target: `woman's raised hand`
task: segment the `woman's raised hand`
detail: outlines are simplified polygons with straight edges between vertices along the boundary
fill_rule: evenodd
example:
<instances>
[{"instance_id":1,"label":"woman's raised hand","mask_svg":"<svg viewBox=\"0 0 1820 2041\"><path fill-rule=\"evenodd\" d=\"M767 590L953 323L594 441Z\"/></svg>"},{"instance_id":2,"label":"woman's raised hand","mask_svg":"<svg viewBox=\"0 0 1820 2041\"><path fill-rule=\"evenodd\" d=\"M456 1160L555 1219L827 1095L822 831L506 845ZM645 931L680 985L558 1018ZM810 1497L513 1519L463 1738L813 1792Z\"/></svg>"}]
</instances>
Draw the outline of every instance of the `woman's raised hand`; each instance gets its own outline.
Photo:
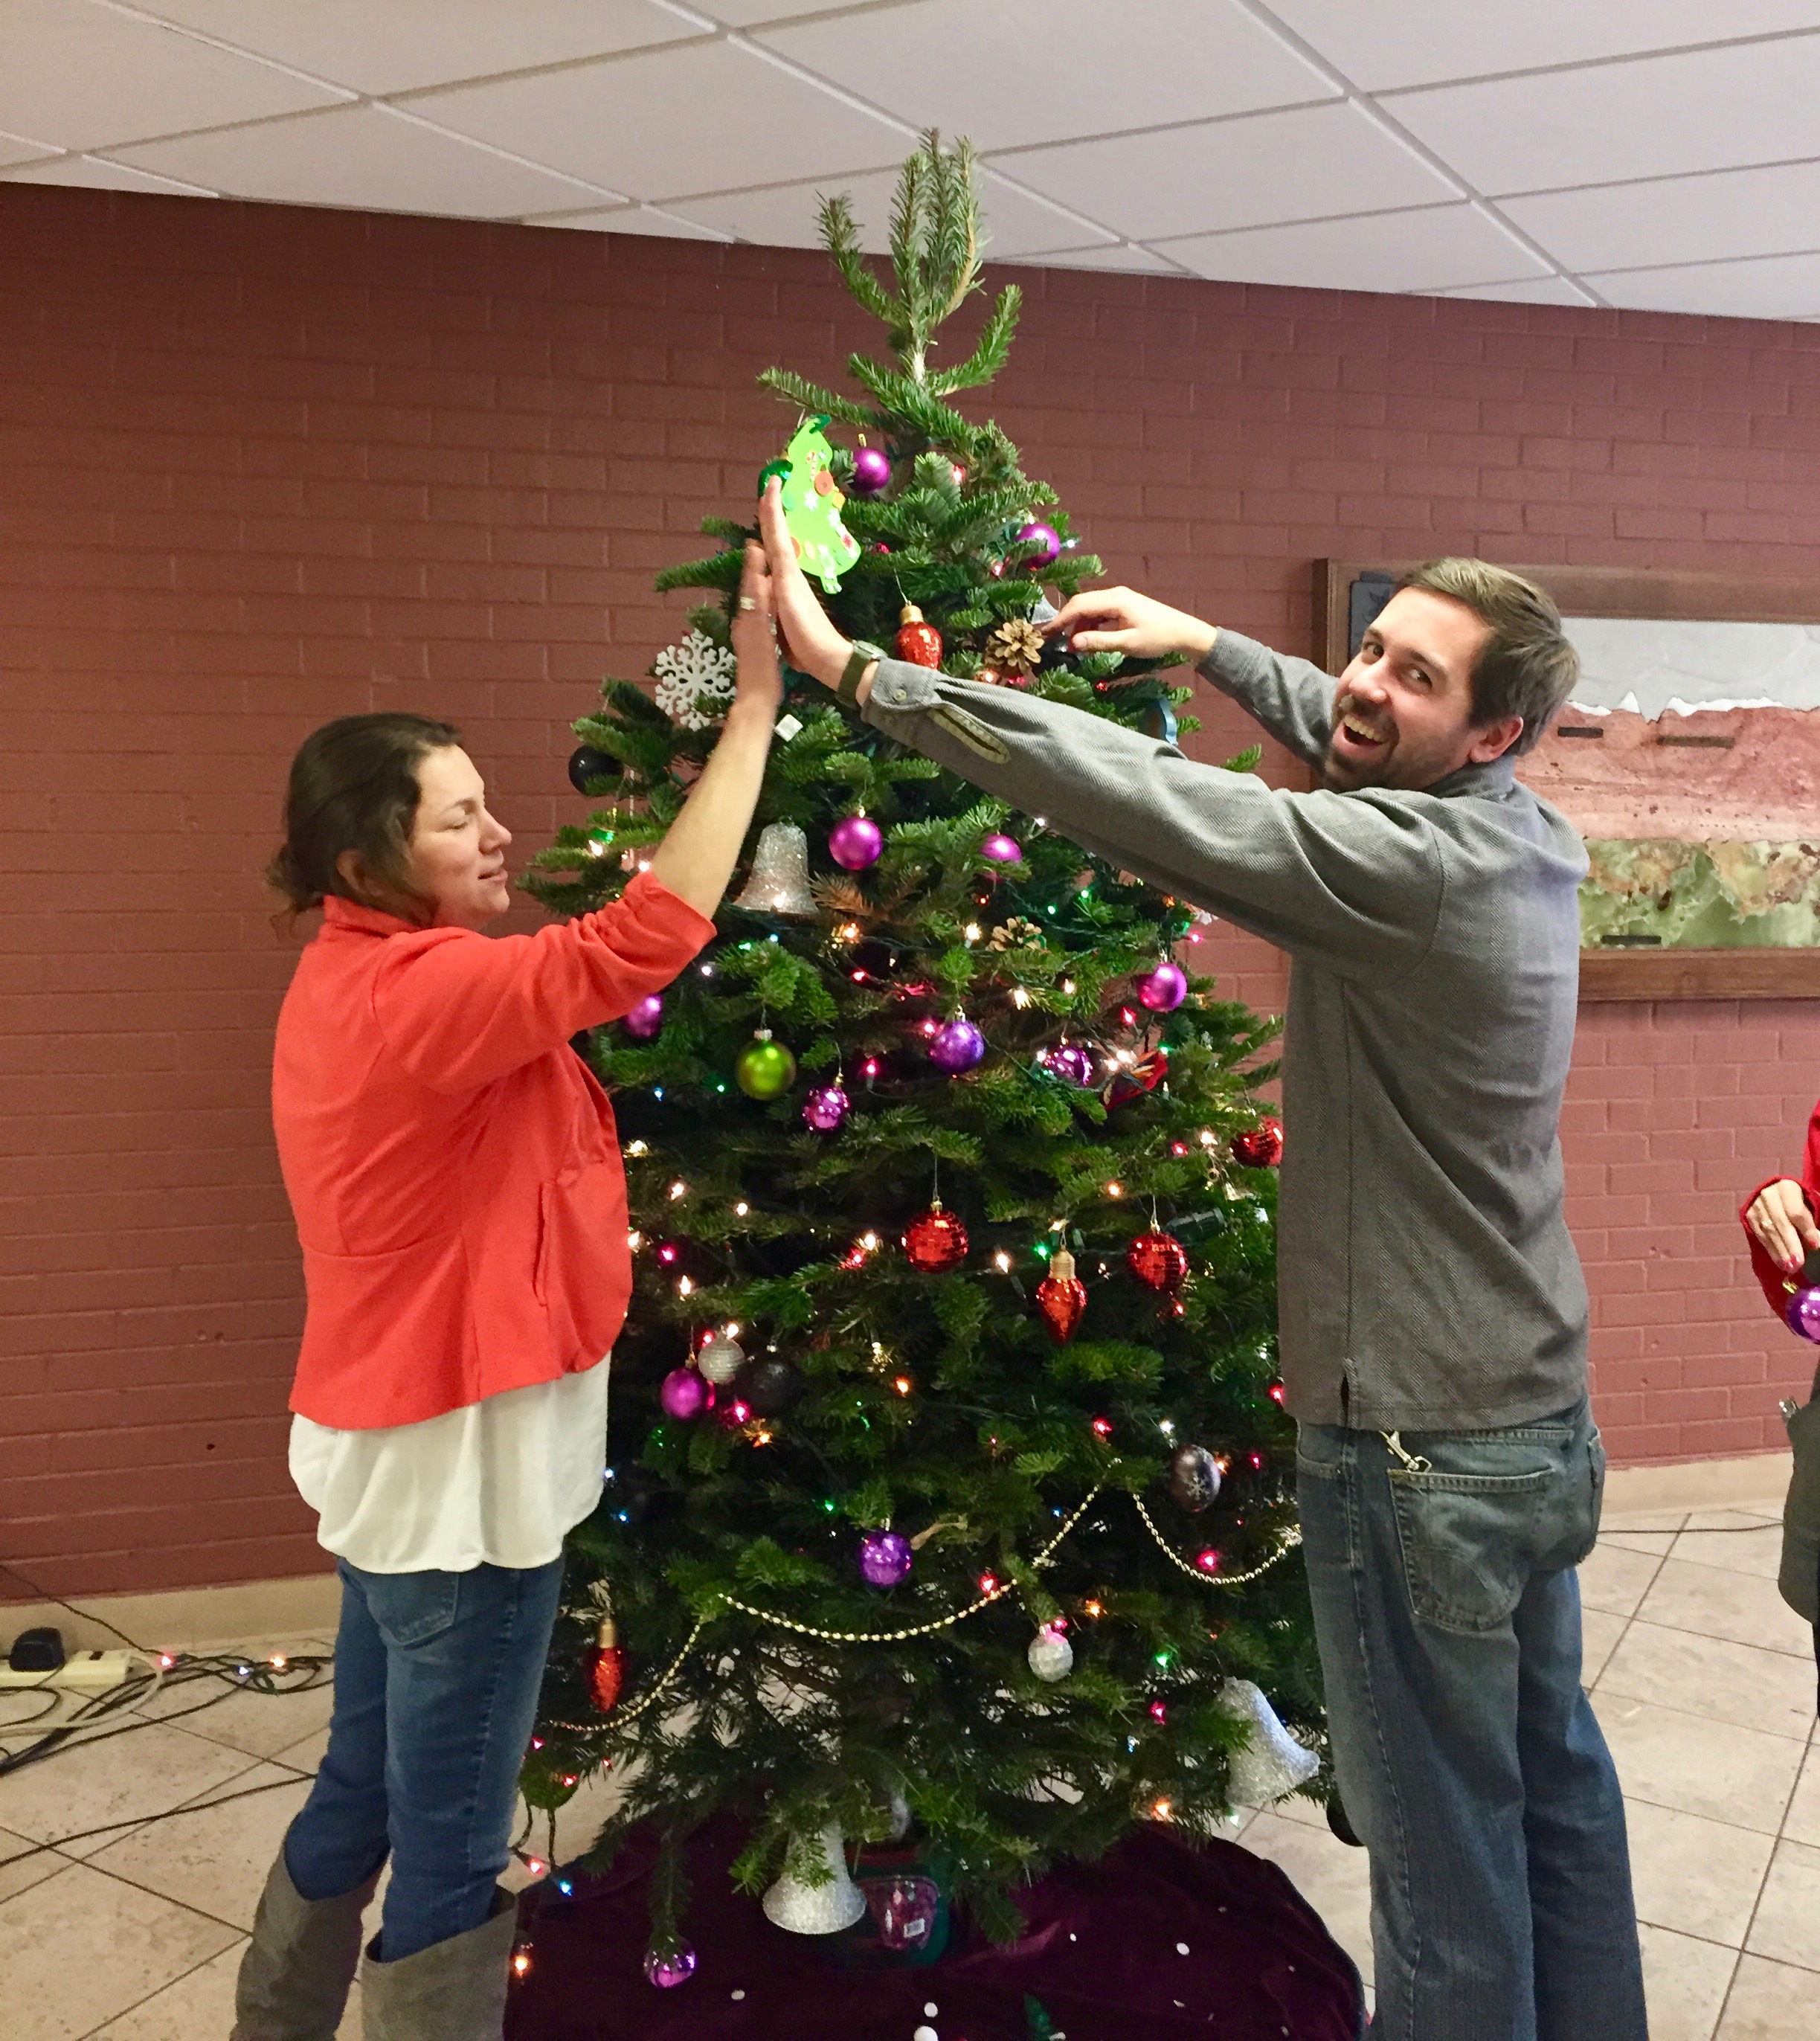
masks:
<instances>
[{"instance_id":1,"label":"woman's raised hand","mask_svg":"<svg viewBox=\"0 0 1820 2041\"><path fill-rule=\"evenodd\" d=\"M792 665L830 687L837 686L852 647L830 620L803 572L784 517L780 499L780 482L774 476L767 484L759 505L759 524L768 559L772 594Z\"/></svg>"},{"instance_id":2,"label":"woman's raised hand","mask_svg":"<svg viewBox=\"0 0 1820 2041\"><path fill-rule=\"evenodd\" d=\"M1807 1251L1820 1246L1820 1232L1801 1185L1791 1179L1780 1179L1767 1185L1747 1207L1745 1221L1751 1233L1778 1265L1791 1274L1799 1270Z\"/></svg>"},{"instance_id":3,"label":"woman's raised hand","mask_svg":"<svg viewBox=\"0 0 1820 2041\"><path fill-rule=\"evenodd\" d=\"M774 714L782 699L783 685L775 628L772 580L765 551L757 543L748 540L731 638L737 660L736 700L754 701Z\"/></svg>"}]
</instances>

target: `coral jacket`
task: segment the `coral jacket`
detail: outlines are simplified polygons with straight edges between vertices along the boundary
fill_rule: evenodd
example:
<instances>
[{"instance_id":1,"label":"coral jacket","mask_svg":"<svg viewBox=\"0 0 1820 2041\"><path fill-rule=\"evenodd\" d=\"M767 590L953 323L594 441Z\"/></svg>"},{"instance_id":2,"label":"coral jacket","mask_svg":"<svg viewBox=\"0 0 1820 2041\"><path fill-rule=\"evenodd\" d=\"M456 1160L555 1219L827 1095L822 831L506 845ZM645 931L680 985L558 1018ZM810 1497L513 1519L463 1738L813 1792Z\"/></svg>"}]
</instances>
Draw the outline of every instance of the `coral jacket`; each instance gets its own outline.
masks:
<instances>
[{"instance_id":1,"label":"coral jacket","mask_svg":"<svg viewBox=\"0 0 1820 2041\"><path fill-rule=\"evenodd\" d=\"M617 1017L672 979L713 934L713 923L643 873L616 902L567 924L498 940L454 928L425 929L334 897L300 962L278 1019L273 1108L280 1162L303 1251L308 1311L290 1408L322 1425L354 1430L410 1423L598 1364L620 1331L631 1287L625 1185L606 1094L567 1044L577 1031Z\"/></svg>"},{"instance_id":2,"label":"coral jacket","mask_svg":"<svg viewBox=\"0 0 1820 2041\"><path fill-rule=\"evenodd\" d=\"M1778 1319L1784 1319L1785 1307L1796 1285L1795 1279L1782 1270L1746 1227L1753 1270ZM1820 1104L1817 1105L1810 1123L1799 1181L1810 1211L1820 1217ZM1739 1209L1742 1221L1750 1204L1768 1185L1783 1179L1772 1177L1752 1191Z\"/></svg>"}]
</instances>

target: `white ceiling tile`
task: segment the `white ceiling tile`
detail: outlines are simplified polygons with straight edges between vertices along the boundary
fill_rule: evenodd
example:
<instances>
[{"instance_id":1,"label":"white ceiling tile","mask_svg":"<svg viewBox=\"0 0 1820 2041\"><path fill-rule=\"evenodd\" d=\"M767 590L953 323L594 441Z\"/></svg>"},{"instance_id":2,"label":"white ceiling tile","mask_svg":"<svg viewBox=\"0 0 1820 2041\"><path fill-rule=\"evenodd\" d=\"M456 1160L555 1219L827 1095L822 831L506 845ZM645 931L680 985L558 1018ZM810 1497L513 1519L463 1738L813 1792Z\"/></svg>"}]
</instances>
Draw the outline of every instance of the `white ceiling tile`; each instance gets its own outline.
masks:
<instances>
[{"instance_id":1,"label":"white ceiling tile","mask_svg":"<svg viewBox=\"0 0 1820 2041\"><path fill-rule=\"evenodd\" d=\"M1162 251L1204 277L1227 280L1388 292L1431 292L1466 283L1503 280L1526 269L1543 274L1544 267L1495 223L1468 204L1285 226L1166 242Z\"/></svg>"},{"instance_id":2,"label":"white ceiling tile","mask_svg":"<svg viewBox=\"0 0 1820 2041\"><path fill-rule=\"evenodd\" d=\"M195 183L177 181L95 158L76 155L17 166L0 171L0 180L91 189L162 193L190 196L215 196L212 189Z\"/></svg>"},{"instance_id":3,"label":"white ceiling tile","mask_svg":"<svg viewBox=\"0 0 1820 2041\"><path fill-rule=\"evenodd\" d=\"M22 136L0 132L0 165L21 163L34 160L54 158L59 152L36 141Z\"/></svg>"},{"instance_id":4,"label":"white ceiling tile","mask_svg":"<svg viewBox=\"0 0 1820 2041\"><path fill-rule=\"evenodd\" d=\"M653 237L723 242L729 237L672 213L635 204L586 213L526 219L527 224L607 233L631 233Z\"/></svg>"},{"instance_id":5,"label":"white ceiling tile","mask_svg":"<svg viewBox=\"0 0 1820 2041\"><path fill-rule=\"evenodd\" d=\"M1820 243L1820 162L1769 166L1511 199L1502 208L1566 266L1578 270L1688 263L1803 250Z\"/></svg>"},{"instance_id":6,"label":"white ceiling tile","mask_svg":"<svg viewBox=\"0 0 1820 2041\"><path fill-rule=\"evenodd\" d=\"M1353 105L1337 104L1016 153L1003 166L1023 181L1127 238L1142 240L1337 214L1413 206L1458 198L1459 191Z\"/></svg>"},{"instance_id":7,"label":"white ceiling tile","mask_svg":"<svg viewBox=\"0 0 1820 2041\"><path fill-rule=\"evenodd\" d=\"M1182 266L1148 249L1124 244L1057 251L1035 256L1005 258L1024 265L1065 269L1079 269L1185 277L1189 273Z\"/></svg>"},{"instance_id":8,"label":"white ceiling tile","mask_svg":"<svg viewBox=\"0 0 1820 2041\"><path fill-rule=\"evenodd\" d=\"M1040 10L1040 43L1033 49L1032 0L918 0L918 4L845 15L762 32L763 43L911 124L969 135L985 149L1141 128L1337 97L1321 73L1230 0L1046 0Z\"/></svg>"},{"instance_id":9,"label":"white ceiling tile","mask_svg":"<svg viewBox=\"0 0 1820 2041\"><path fill-rule=\"evenodd\" d=\"M766 245L807 247L820 246L818 219L820 196L846 194L852 200L864 248L879 254L887 249L890 207L898 182L898 172L891 170L849 177L826 177L803 183L690 200L685 208L689 216L749 242ZM1082 221L982 174L979 181L990 257L1009 261L1101 240L1112 241Z\"/></svg>"},{"instance_id":10,"label":"white ceiling tile","mask_svg":"<svg viewBox=\"0 0 1820 2041\"><path fill-rule=\"evenodd\" d=\"M84 0L5 0L0 63L0 126L24 132L60 149L75 150L338 103L345 96L252 59L231 55L166 27L132 18Z\"/></svg>"},{"instance_id":11,"label":"white ceiling tile","mask_svg":"<svg viewBox=\"0 0 1820 2041\"><path fill-rule=\"evenodd\" d=\"M380 106L362 105L302 118L193 135L107 152L118 160L236 196L284 202L484 218L506 218L586 204L595 189L517 163Z\"/></svg>"},{"instance_id":12,"label":"white ceiling tile","mask_svg":"<svg viewBox=\"0 0 1820 2041\"><path fill-rule=\"evenodd\" d=\"M709 32L651 0L514 0L509 7L490 0L145 0L150 12L361 92L376 95L680 40Z\"/></svg>"},{"instance_id":13,"label":"white ceiling tile","mask_svg":"<svg viewBox=\"0 0 1820 2041\"><path fill-rule=\"evenodd\" d=\"M849 0L687 0L691 10L734 28L744 28L762 23L793 20L805 16L842 11L853 2Z\"/></svg>"},{"instance_id":14,"label":"white ceiling tile","mask_svg":"<svg viewBox=\"0 0 1820 2041\"><path fill-rule=\"evenodd\" d=\"M1593 296L1567 278L1555 276L1542 276L1510 281L1457 287L1434 295L1480 300L1568 306L1585 308L1596 304Z\"/></svg>"},{"instance_id":15,"label":"white ceiling tile","mask_svg":"<svg viewBox=\"0 0 1820 2041\"><path fill-rule=\"evenodd\" d=\"M1585 280L1612 303L1625 307L1753 319L1799 319L1820 315L1820 254L1810 253L1662 269L1589 275Z\"/></svg>"},{"instance_id":16,"label":"white ceiling tile","mask_svg":"<svg viewBox=\"0 0 1820 2041\"><path fill-rule=\"evenodd\" d=\"M910 132L870 116L738 44L719 40L427 96L414 105L437 122L570 173L649 200L895 166L914 144Z\"/></svg>"},{"instance_id":17,"label":"white ceiling tile","mask_svg":"<svg viewBox=\"0 0 1820 2041\"><path fill-rule=\"evenodd\" d=\"M1398 96L1386 101L1386 109L1479 190L1490 195L1564 188L1768 162L1812 153L1816 101L1820 99L1820 35L1631 61Z\"/></svg>"},{"instance_id":18,"label":"white ceiling tile","mask_svg":"<svg viewBox=\"0 0 1820 2041\"><path fill-rule=\"evenodd\" d=\"M1368 8L1356 0L1269 0L1270 12L1317 49L1356 85L1369 90L1581 62L1816 26L1814 0L1727 0L1722 13L1708 0L1535 0L1514 6L1451 0L1377 0Z\"/></svg>"}]
</instances>

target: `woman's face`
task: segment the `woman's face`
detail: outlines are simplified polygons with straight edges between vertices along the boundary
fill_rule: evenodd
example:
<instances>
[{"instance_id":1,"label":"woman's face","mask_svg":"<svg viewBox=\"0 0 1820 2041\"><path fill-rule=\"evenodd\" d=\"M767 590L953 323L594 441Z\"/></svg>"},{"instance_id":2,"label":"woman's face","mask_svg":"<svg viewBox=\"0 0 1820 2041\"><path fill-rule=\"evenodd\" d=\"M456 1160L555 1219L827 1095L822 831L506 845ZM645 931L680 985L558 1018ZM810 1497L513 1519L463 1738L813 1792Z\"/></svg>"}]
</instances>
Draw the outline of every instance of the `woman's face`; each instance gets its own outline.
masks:
<instances>
[{"instance_id":1,"label":"woman's face","mask_svg":"<svg viewBox=\"0 0 1820 2041\"><path fill-rule=\"evenodd\" d=\"M457 746L431 750L419 761L417 771L420 794L409 847L410 878L414 891L434 905L434 925L480 929L508 910L511 894L503 854L512 837L486 807L484 784L470 757Z\"/></svg>"}]
</instances>

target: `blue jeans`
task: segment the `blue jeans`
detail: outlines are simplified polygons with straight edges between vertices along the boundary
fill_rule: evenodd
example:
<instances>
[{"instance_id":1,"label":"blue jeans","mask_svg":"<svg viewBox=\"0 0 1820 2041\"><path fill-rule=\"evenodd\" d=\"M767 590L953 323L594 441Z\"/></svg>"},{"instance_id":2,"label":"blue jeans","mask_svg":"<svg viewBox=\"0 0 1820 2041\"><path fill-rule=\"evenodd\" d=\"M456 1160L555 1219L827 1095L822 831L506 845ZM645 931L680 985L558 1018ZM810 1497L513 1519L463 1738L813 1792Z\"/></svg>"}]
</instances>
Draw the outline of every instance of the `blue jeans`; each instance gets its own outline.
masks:
<instances>
[{"instance_id":1,"label":"blue jeans","mask_svg":"<svg viewBox=\"0 0 1820 2041\"><path fill-rule=\"evenodd\" d=\"M1304 1425L1299 1430L1298 1491L1338 1788L1348 1816L1369 1852L1377 2010L1373 2034L1389 2041L1645 2041L1646 2026L1622 1800L1616 1774L1581 1682L1581 1614L1574 1568L1595 1541L1604 1477L1604 1450L1585 1406L1501 1431L1402 1435L1397 1448L1379 1432Z\"/></svg>"},{"instance_id":2,"label":"blue jeans","mask_svg":"<svg viewBox=\"0 0 1820 2041\"><path fill-rule=\"evenodd\" d=\"M342 1610L336 1647L334 1709L326 1753L308 1799L289 1828L283 1846L286 1867L300 1895L311 1901L337 1897L360 1886L391 1856L392 1873L383 1903L380 1956L392 1962L479 1927L489 1918L497 1877L508 1861L518 1776L529 1738L563 1576L560 1558L538 1569L368 1574L341 1561Z\"/></svg>"}]
</instances>

